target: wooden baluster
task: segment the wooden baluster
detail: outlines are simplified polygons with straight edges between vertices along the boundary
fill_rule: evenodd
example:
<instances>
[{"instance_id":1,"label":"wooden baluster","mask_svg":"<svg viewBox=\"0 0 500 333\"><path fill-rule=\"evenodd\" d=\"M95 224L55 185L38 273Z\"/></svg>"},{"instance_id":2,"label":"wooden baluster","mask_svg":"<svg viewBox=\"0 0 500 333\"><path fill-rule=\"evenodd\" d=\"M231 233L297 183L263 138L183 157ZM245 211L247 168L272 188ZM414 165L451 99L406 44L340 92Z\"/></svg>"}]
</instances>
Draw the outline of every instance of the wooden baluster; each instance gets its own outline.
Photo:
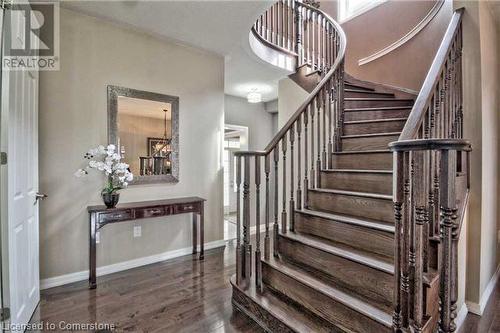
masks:
<instances>
[{"instance_id":1,"label":"wooden baluster","mask_svg":"<svg viewBox=\"0 0 500 333\"><path fill-rule=\"evenodd\" d=\"M282 144L282 161L283 159L282 166L282 199L281 230L282 234L287 232L287 220L286 203L287 205L286 198L287 194L286 185L287 180L286 173L286 163L287 141L287 136L288 135L284 134L281 142Z\"/></svg>"},{"instance_id":2,"label":"wooden baluster","mask_svg":"<svg viewBox=\"0 0 500 333\"><path fill-rule=\"evenodd\" d=\"M265 155L265 190L266 194L265 209L265 227L264 250L264 255L265 259L269 259L270 253L270 240L269 233L270 211L270 181L269 177L270 173L270 154Z\"/></svg>"},{"instance_id":3,"label":"wooden baluster","mask_svg":"<svg viewBox=\"0 0 500 333\"><path fill-rule=\"evenodd\" d=\"M295 37L296 42L295 51L297 53L298 57L297 66L301 66L303 64L304 56L303 51L304 53L303 40L303 22L302 9L301 7L297 5L295 1L293 1L295 8L296 16L295 23L296 39Z\"/></svg>"},{"instance_id":4,"label":"wooden baluster","mask_svg":"<svg viewBox=\"0 0 500 333\"><path fill-rule=\"evenodd\" d=\"M278 3L278 22L279 22L278 26L279 36L278 45L282 47L285 47L284 42L284 31L285 17L283 17L283 4L284 6L283 0L279 0Z\"/></svg>"},{"instance_id":5,"label":"wooden baluster","mask_svg":"<svg viewBox=\"0 0 500 333\"><path fill-rule=\"evenodd\" d=\"M269 41L270 39L269 21L269 11L270 10L266 11L264 15L265 15L265 37L264 37L266 41Z\"/></svg>"},{"instance_id":6,"label":"wooden baluster","mask_svg":"<svg viewBox=\"0 0 500 333\"><path fill-rule=\"evenodd\" d=\"M302 152L301 137L302 115L299 115L299 116L296 123L297 139L298 139L297 152L298 157L297 160L297 168L298 166L297 173L297 203L296 205L297 209L302 209L302 191L301 186L302 178L301 180L302 174L302 165L301 154Z\"/></svg>"},{"instance_id":7,"label":"wooden baluster","mask_svg":"<svg viewBox=\"0 0 500 333\"><path fill-rule=\"evenodd\" d=\"M402 291L403 287L402 280L401 268L404 264L402 261L406 260L404 253L404 244L402 217L402 208L405 203L404 185L405 181L404 174L404 152L394 152L393 156L394 166L393 183L395 224L394 255L394 261L395 265L394 270L394 294L393 303L394 307L393 316L393 327L395 332L401 332L402 327Z\"/></svg>"},{"instance_id":8,"label":"wooden baluster","mask_svg":"<svg viewBox=\"0 0 500 333\"><path fill-rule=\"evenodd\" d=\"M241 194L241 156L236 156L236 190L237 188L236 197L236 210L237 212L236 221L237 219L236 228L236 275L237 285L242 285L243 273L243 258L244 258L241 245L241 206L240 202Z\"/></svg>"},{"instance_id":9,"label":"wooden baluster","mask_svg":"<svg viewBox=\"0 0 500 333\"><path fill-rule=\"evenodd\" d=\"M311 120L311 128L310 132L311 144L311 150L310 154L311 160L310 179L311 181L310 186L312 189L316 188L316 184L315 183L316 179L315 170L315 156L314 152L315 148L314 139L314 116L315 112L314 101L312 101L309 107L310 114Z\"/></svg>"},{"instance_id":10,"label":"wooden baluster","mask_svg":"<svg viewBox=\"0 0 500 333\"><path fill-rule=\"evenodd\" d=\"M404 182L403 192L404 198L402 212L402 232L401 236L403 245L402 250L403 256L400 262L401 278L401 312L402 328L409 328L410 294L410 263L409 265L411 233L410 232L411 205L410 196L410 170L409 153L405 152L403 155L403 175L399 176L404 178Z\"/></svg>"},{"instance_id":11,"label":"wooden baluster","mask_svg":"<svg viewBox=\"0 0 500 333\"><path fill-rule=\"evenodd\" d=\"M328 142L327 163L327 167L330 169L334 168L333 167L333 163L332 156L333 152L332 133L333 124L334 124L332 116L332 94L333 96L332 87L332 79L330 79L327 84L327 88L328 94L327 92L328 114Z\"/></svg>"},{"instance_id":12,"label":"wooden baluster","mask_svg":"<svg viewBox=\"0 0 500 333\"><path fill-rule=\"evenodd\" d=\"M326 147L327 141L326 137L327 133L327 111L326 113L327 107L327 105L328 81L326 85L327 88L324 88L321 93L322 99L323 111L322 116L322 168L325 169L327 168L327 156Z\"/></svg>"},{"instance_id":13,"label":"wooden baluster","mask_svg":"<svg viewBox=\"0 0 500 333\"><path fill-rule=\"evenodd\" d=\"M255 205L256 211L255 210L256 218L255 216L256 235L255 264L255 281L257 289L260 289L261 285L261 261L260 238L260 214L261 216L260 207L260 195L261 173L261 160L259 155L255 155L255 180L256 190L255 195L256 201Z\"/></svg>"},{"instance_id":14,"label":"wooden baluster","mask_svg":"<svg viewBox=\"0 0 500 333\"><path fill-rule=\"evenodd\" d=\"M310 107L309 105L304 112L304 186L303 184L304 192L304 207L308 209L308 192L309 188L308 171L309 164L308 163L308 110L307 108L311 108Z\"/></svg>"},{"instance_id":15,"label":"wooden baluster","mask_svg":"<svg viewBox=\"0 0 500 333\"><path fill-rule=\"evenodd\" d=\"M245 287L249 286L252 268L252 246L250 242L250 217L251 219L250 210L250 156L244 156L244 168L243 191L243 237L244 259L244 272L243 274Z\"/></svg>"},{"instance_id":16,"label":"wooden baluster","mask_svg":"<svg viewBox=\"0 0 500 333\"><path fill-rule=\"evenodd\" d=\"M305 28L307 32L307 61L305 61L309 64L311 64L311 47L313 42L311 37L312 33L311 34L312 29L311 24L311 12L308 8L306 11L307 18L305 24Z\"/></svg>"},{"instance_id":17,"label":"wooden baluster","mask_svg":"<svg viewBox=\"0 0 500 333\"><path fill-rule=\"evenodd\" d=\"M282 7L282 44L285 49L289 50L288 39L287 40L288 30L288 24L289 24L288 20L288 16L286 12L286 10L285 1L283 0L281 1Z\"/></svg>"},{"instance_id":18,"label":"wooden baluster","mask_svg":"<svg viewBox=\"0 0 500 333\"><path fill-rule=\"evenodd\" d=\"M274 156L274 177L275 181L274 196L274 213L273 236L273 254L275 257L278 256L278 234L279 230L278 223L278 210L279 210L278 206L279 184L278 163L279 165L279 147L277 144L274 149L273 158Z\"/></svg>"},{"instance_id":19,"label":"wooden baluster","mask_svg":"<svg viewBox=\"0 0 500 333\"><path fill-rule=\"evenodd\" d=\"M412 195L414 207L414 222L412 226L414 230L414 237L413 258L410 259L413 266L413 320L412 324L413 332L422 332L424 321L424 307L423 282L424 264L423 260L424 254L424 241L428 241L424 237L424 228L426 217L426 195L424 178L425 180L424 167L424 151L412 151L413 162L412 183Z\"/></svg>"},{"instance_id":20,"label":"wooden baluster","mask_svg":"<svg viewBox=\"0 0 500 333\"><path fill-rule=\"evenodd\" d=\"M322 44L323 40L322 31L322 18L318 13L317 15L317 19L316 23L317 27L317 64L318 70L322 70L322 59L321 61L322 49L323 45Z\"/></svg>"},{"instance_id":21,"label":"wooden baluster","mask_svg":"<svg viewBox=\"0 0 500 333\"><path fill-rule=\"evenodd\" d=\"M322 98L321 96L322 94L320 90L319 96L315 99L316 103L317 115L317 149L316 170L316 187L321 187L321 129L320 112L322 107Z\"/></svg>"},{"instance_id":22,"label":"wooden baluster","mask_svg":"<svg viewBox=\"0 0 500 333\"><path fill-rule=\"evenodd\" d=\"M462 32L462 25L460 25L459 32L459 42L458 55L459 57L458 62L459 72L458 76L459 84L459 90L458 94L459 94L458 100L459 106L459 123L458 138L462 138L463 136L463 92L462 69L462 37L463 39Z\"/></svg>"},{"instance_id":23,"label":"wooden baluster","mask_svg":"<svg viewBox=\"0 0 500 333\"><path fill-rule=\"evenodd\" d=\"M294 218L295 214L294 213L295 209L294 192L295 191L294 184L294 171L295 167L294 162L294 142L295 138L294 127L292 124L289 131L290 143L290 190L289 213L289 230L294 232Z\"/></svg>"},{"instance_id":24,"label":"wooden baluster","mask_svg":"<svg viewBox=\"0 0 500 333\"><path fill-rule=\"evenodd\" d=\"M440 332L446 333L453 332L456 328L455 322L456 314L456 300L453 296L457 287L457 279L456 270L452 267L457 265L456 257L453 253L453 244L454 238L458 238L457 234L455 185L456 179L456 160L457 156L456 151L449 150L442 150L440 153L441 157L440 166L440 190L441 218L440 222L441 228L440 261L441 265L440 278L440 323L439 321Z\"/></svg>"},{"instance_id":25,"label":"wooden baluster","mask_svg":"<svg viewBox=\"0 0 500 333\"><path fill-rule=\"evenodd\" d=\"M311 12L311 21L309 27L311 38L311 55L310 59L311 63L311 70L314 71L315 69L315 57L316 45L315 28L314 30L315 24L316 14L315 12Z\"/></svg>"}]
</instances>

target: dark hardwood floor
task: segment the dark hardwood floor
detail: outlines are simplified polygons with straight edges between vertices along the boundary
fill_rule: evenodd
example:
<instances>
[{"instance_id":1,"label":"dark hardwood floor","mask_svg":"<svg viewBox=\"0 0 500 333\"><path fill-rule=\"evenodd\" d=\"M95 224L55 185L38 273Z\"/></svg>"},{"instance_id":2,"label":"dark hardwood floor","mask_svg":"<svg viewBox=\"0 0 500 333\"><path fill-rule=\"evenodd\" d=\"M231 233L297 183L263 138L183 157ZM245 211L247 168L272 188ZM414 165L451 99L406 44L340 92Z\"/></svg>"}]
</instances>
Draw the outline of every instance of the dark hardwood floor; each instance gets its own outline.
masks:
<instances>
[{"instance_id":1,"label":"dark hardwood floor","mask_svg":"<svg viewBox=\"0 0 500 333\"><path fill-rule=\"evenodd\" d=\"M116 331L137 332L263 332L258 326L241 313L233 310L231 302L231 290L229 279L235 272L235 261L234 246L228 245L225 250L217 249L206 252L204 261L197 261L194 256L188 256L117 273L98 278L98 288L89 291L87 281L83 281L42 291L40 305L32 319L32 323L55 324L58 328L61 321L68 323L103 323L116 325Z\"/></svg>"},{"instance_id":2,"label":"dark hardwood floor","mask_svg":"<svg viewBox=\"0 0 500 333\"><path fill-rule=\"evenodd\" d=\"M486 307L482 317L469 313L466 318L459 331L459 333L494 333L500 332L500 284L498 280L495 287L495 288L486 306Z\"/></svg>"}]
</instances>

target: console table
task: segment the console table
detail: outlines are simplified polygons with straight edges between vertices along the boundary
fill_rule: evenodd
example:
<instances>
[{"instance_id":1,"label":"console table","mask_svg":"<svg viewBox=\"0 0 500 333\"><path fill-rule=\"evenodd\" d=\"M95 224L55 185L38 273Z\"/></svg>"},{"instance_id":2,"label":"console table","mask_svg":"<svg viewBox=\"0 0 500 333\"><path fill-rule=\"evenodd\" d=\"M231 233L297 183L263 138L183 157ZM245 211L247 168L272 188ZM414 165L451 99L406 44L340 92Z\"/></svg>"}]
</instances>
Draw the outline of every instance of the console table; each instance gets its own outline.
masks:
<instances>
[{"instance_id":1,"label":"console table","mask_svg":"<svg viewBox=\"0 0 500 333\"><path fill-rule=\"evenodd\" d=\"M96 232L103 227L108 224L139 219L181 214L192 213L192 220L193 236L192 240L193 250L193 254L197 253L198 227L198 220L197 216L199 216L199 228L200 248L199 259L203 261L204 255L204 203L205 199L197 197L185 197L172 199L124 203L110 209L103 205L91 206L87 208L89 215L89 288L93 289L96 288Z\"/></svg>"}]
</instances>

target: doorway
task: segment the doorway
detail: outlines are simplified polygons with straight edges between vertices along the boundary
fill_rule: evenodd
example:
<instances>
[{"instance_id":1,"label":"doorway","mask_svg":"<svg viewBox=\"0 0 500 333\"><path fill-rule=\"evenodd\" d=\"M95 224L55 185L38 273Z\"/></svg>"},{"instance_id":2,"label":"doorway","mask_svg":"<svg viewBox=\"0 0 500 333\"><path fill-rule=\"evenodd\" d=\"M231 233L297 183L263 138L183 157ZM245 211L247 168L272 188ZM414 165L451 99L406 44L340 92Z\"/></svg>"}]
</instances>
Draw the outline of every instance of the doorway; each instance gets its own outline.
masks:
<instances>
[{"instance_id":1,"label":"doorway","mask_svg":"<svg viewBox=\"0 0 500 333\"><path fill-rule=\"evenodd\" d=\"M224 156L223 154L224 162L224 233L224 240L230 240L236 238L236 160L234 157L234 152L248 150L248 127L226 124L224 131Z\"/></svg>"}]
</instances>

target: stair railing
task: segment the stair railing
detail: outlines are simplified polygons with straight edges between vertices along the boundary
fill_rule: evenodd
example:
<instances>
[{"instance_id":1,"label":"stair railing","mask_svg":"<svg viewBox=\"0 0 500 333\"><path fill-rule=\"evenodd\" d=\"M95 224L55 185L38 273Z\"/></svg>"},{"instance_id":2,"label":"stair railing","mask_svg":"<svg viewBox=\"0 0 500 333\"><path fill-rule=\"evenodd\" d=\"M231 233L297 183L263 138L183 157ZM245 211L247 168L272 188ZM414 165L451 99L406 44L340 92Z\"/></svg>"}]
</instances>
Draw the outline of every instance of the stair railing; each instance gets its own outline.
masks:
<instances>
[{"instance_id":1,"label":"stair railing","mask_svg":"<svg viewBox=\"0 0 500 333\"><path fill-rule=\"evenodd\" d=\"M454 14L405 126L398 141L389 145L394 154L394 187L393 194L395 217L395 283L393 324L395 331L434 331L439 316L439 332L453 332L456 328L455 319L457 315L458 241L468 199L470 180L470 144L463 139L462 46L462 21L463 9L458 9ZM439 278L439 314L428 305L435 300L426 300L425 281L431 279L433 275Z\"/></svg>"},{"instance_id":2,"label":"stair railing","mask_svg":"<svg viewBox=\"0 0 500 333\"><path fill-rule=\"evenodd\" d=\"M300 60L298 64L308 63L312 67L321 71L322 78L320 82L263 151L243 151L235 153L236 163L237 212L236 263L236 284L243 288L250 286L253 274L257 288L261 286L261 242L260 229L263 216L265 225L264 246L264 258L278 254L277 241L279 230L285 234L288 230L294 230L294 210L308 206L307 189L319 186L321 169L330 166L332 151L338 150L343 109L344 59L346 44L345 34L339 25L330 17L318 9L298 1L280 0L261 16L253 27L253 31L269 43L290 51L293 47ZM256 235L254 258L250 238L251 221L255 221ZM265 191L264 202L264 212L261 218L261 184L263 179ZM270 248L270 229L271 217L273 225L273 249ZM271 179L274 175L274 186L271 190ZM250 188L252 177L256 188Z\"/></svg>"}]
</instances>

